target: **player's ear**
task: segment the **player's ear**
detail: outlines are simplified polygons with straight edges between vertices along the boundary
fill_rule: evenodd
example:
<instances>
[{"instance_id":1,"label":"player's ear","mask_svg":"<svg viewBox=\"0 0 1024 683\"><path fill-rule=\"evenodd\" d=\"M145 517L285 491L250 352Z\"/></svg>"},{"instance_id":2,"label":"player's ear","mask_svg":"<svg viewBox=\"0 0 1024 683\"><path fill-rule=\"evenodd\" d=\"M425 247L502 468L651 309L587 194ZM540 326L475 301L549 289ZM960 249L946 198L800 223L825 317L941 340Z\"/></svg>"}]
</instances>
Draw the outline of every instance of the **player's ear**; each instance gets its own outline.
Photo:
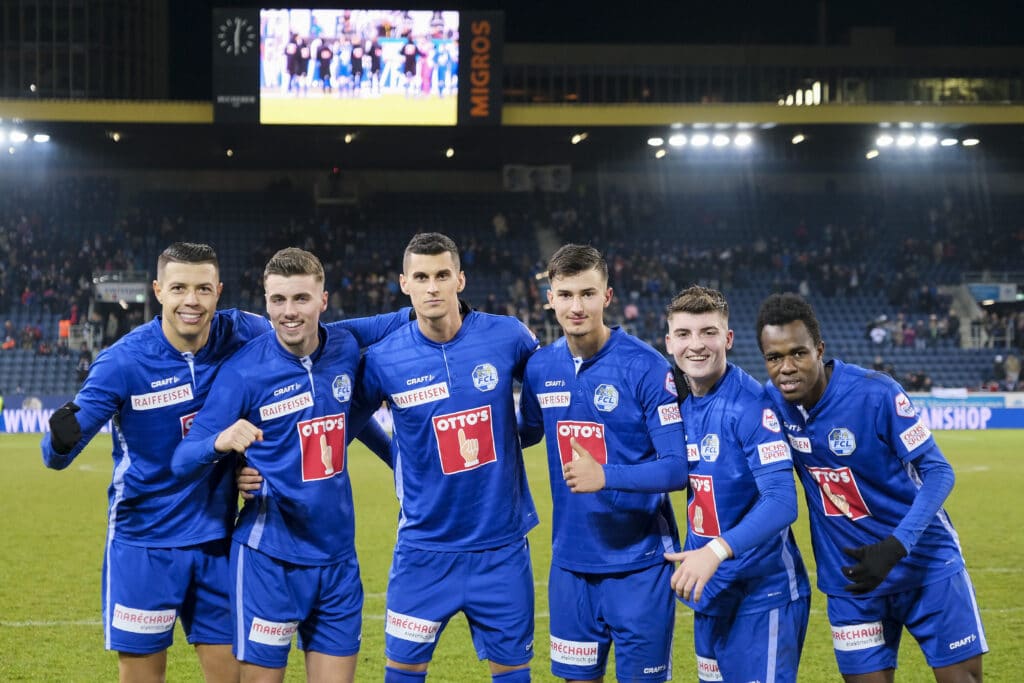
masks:
<instances>
[{"instance_id":1,"label":"player's ear","mask_svg":"<svg viewBox=\"0 0 1024 683\"><path fill-rule=\"evenodd\" d=\"M457 279L458 283L458 287L457 292L462 292L466 285L466 277L464 271L460 270Z\"/></svg>"},{"instance_id":2,"label":"player's ear","mask_svg":"<svg viewBox=\"0 0 1024 683\"><path fill-rule=\"evenodd\" d=\"M604 307L607 308L610 304L612 300L613 296L613 288L608 287L605 293L604 302Z\"/></svg>"},{"instance_id":3,"label":"player's ear","mask_svg":"<svg viewBox=\"0 0 1024 683\"><path fill-rule=\"evenodd\" d=\"M401 291L408 296L409 292L407 286L407 281L404 273L399 274L399 283Z\"/></svg>"},{"instance_id":4,"label":"player's ear","mask_svg":"<svg viewBox=\"0 0 1024 683\"><path fill-rule=\"evenodd\" d=\"M160 284L158 280L152 280L152 286L153 292L158 302L162 303L161 298L160 300L162 290Z\"/></svg>"}]
</instances>

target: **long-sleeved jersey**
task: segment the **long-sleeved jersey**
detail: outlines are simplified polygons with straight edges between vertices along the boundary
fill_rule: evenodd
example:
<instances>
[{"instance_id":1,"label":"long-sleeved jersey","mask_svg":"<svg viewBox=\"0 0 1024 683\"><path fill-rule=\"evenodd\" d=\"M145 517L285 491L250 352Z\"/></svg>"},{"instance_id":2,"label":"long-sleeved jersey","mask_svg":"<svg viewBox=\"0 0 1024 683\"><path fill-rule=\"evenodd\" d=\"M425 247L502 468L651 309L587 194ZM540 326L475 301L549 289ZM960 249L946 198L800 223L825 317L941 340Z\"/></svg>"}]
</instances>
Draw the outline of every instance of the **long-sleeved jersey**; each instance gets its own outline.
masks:
<instances>
[{"instance_id":1,"label":"long-sleeved jersey","mask_svg":"<svg viewBox=\"0 0 1024 683\"><path fill-rule=\"evenodd\" d=\"M654 349L615 327L600 352L581 362L574 359L564 338L538 351L528 362L521 403L524 436L531 441L542 424L546 441L553 506L552 562L565 570L593 573L613 573L649 567L664 562L663 553L679 550L678 530L667 491L686 486L686 464L683 453L683 432L671 372L666 361ZM597 493L573 494L563 482L562 467L574 456L569 440L573 438L605 468L606 487ZM647 492L613 490L620 486Z\"/></svg>"},{"instance_id":2,"label":"long-sleeved jersey","mask_svg":"<svg viewBox=\"0 0 1024 683\"><path fill-rule=\"evenodd\" d=\"M82 438L66 456L54 452L48 433L40 442L44 464L57 470L67 467L108 420L113 419L113 475L108 491L108 535L125 544L147 547L180 547L228 537L238 508L233 473L228 462L210 469L203 478L183 483L171 471L171 454L190 428L223 362L250 340L272 329L265 318L231 309L215 312L207 343L196 354L176 350L163 335L160 316L134 330L99 354L74 402L81 408L75 416L81 426ZM409 317L408 309L392 314L331 324L353 331L362 346L374 342Z\"/></svg>"},{"instance_id":3,"label":"long-sleeved jersey","mask_svg":"<svg viewBox=\"0 0 1024 683\"><path fill-rule=\"evenodd\" d=\"M361 410L361 420L352 413L359 361L359 346L351 334L341 329L327 330L321 326L321 343L312 355L299 358L282 346L272 331L247 344L222 366L205 405L196 417L189 434L174 452L173 471L186 479L229 458L213 449L218 434L243 418L263 431L262 440L251 444L245 454L247 464L259 470L265 481L258 494L243 506L232 539L273 557L303 566L329 564L354 556L354 513L346 445L349 437L360 429L373 410Z\"/></svg>"},{"instance_id":4,"label":"long-sleeved jersey","mask_svg":"<svg viewBox=\"0 0 1024 683\"><path fill-rule=\"evenodd\" d=\"M776 513L763 524L754 519L757 529L737 529L759 504L792 506L792 518L796 518L796 499L790 450L778 419L760 383L730 362L724 375L705 396L688 395L681 407L686 439L689 479L687 514L689 522L685 545L686 551L700 548L719 535L734 549L734 558L722 563L705 587L700 602L684 601L697 612L718 616L766 611L810 595L809 578L788 524L776 524ZM780 471L785 477L770 476Z\"/></svg>"},{"instance_id":5,"label":"long-sleeved jersey","mask_svg":"<svg viewBox=\"0 0 1024 683\"><path fill-rule=\"evenodd\" d=\"M527 360L537 346L536 338L515 318L468 312L454 338L443 344L430 341L413 321L366 351L362 386L368 401L388 400L394 421L393 453L397 496L400 504L398 543L404 546L439 551L467 551L494 548L519 540L537 523L537 514L529 491L517 429L512 380L521 378Z\"/></svg>"},{"instance_id":6,"label":"long-sleeved jersey","mask_svg":"<svg viewBox=\"0 0 1024 683\"><path fill-rule=\"evenodd\" d=\"M881 595L915 588L959 572L964 566L957 535L944 509L922 516L911 513L924 478L951 475L951 469L926 426L916 415L910 400L897 383L886 375L834 360L830 379L823 395L809 412L787 402L770 382L765 385L783 420L783 427L791 445L796 469L805 490L820 590L828 595L848 595L843 589L849 583L840 570L856 562L841 550L876 543L893 534L910 553L898 563L872 595Z\"/></svg>"}]
</instances>

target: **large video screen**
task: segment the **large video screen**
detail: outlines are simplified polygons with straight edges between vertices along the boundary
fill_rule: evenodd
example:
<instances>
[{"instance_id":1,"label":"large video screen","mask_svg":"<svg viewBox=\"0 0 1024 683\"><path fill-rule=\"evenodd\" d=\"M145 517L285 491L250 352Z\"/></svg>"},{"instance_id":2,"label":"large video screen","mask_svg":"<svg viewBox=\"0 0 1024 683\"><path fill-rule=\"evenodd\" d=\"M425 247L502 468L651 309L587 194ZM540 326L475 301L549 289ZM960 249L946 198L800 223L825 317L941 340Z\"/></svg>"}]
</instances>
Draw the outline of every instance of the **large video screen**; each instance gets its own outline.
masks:
<instances>
[{"instance_id":1,"label":"large video screen","mask_svg":"<svg viewBox=\"0 0 1024 683\"><path fill-rule=\"evenodd\" d=\"M458 112L459 62L459 12L439 11L341 9L261 9L260 14L260 122L266 124L456 125Z\"/></svg>"}]
</instances>

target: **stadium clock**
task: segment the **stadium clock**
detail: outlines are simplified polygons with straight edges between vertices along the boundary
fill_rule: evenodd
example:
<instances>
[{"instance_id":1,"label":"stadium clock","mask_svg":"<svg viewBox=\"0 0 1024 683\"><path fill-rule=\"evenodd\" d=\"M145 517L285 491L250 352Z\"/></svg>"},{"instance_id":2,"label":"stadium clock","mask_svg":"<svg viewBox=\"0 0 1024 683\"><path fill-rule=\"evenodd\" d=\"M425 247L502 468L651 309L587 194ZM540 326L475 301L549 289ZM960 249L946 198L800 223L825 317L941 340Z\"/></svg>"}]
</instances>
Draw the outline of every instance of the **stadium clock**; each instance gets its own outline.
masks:
<instances>
[{"instance_id":1,"label":"stadium clock","mask_svg":"<svg viewBox=\"0 0 1024 683\"><path fill-rule=\"evenodd\" d=\"M256 46L258 41L255 26L246 19L236 16L227 19L217 28L217 36L218 44L225 53L231 56L243 55Z\"/></svg>"}]
</instances>

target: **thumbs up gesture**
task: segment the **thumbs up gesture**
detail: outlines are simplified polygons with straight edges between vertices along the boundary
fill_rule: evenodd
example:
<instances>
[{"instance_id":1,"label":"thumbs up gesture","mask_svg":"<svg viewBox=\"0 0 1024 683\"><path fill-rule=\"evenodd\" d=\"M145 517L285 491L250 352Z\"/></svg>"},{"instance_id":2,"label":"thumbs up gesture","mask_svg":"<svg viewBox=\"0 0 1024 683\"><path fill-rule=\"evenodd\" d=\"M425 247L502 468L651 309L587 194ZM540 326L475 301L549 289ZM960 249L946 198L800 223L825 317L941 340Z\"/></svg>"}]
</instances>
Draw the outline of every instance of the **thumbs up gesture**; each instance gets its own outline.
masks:
<instances>
[{"instance_id":1,"label":"thumbs up gesture","mask_svg":"<svg viewBox=\"0 0 1024 683\"><path fill-rule=\"evenodd\" d=\"M563 474L566 484L573 493L584 493L595 492L603 489L606 481L602 465L596 461L588 451L573 437L569 440L573 453L573 459L563 465Z\"/></svg>"}]
</instances>

